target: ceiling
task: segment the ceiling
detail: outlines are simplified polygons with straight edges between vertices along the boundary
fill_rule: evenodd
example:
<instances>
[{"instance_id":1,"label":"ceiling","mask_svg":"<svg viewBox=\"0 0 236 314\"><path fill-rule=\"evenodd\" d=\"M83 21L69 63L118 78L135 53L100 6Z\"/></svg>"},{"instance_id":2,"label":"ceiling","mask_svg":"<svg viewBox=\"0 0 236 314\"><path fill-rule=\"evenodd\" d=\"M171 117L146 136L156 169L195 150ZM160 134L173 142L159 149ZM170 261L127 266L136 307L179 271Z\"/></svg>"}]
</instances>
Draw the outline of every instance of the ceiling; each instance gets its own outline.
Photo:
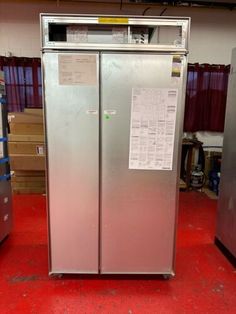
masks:
<instances>
[{"instance_id":1,"label":"ceiling","mask_svg":"<svg viewBox=\"0 0 236 314\"><path fill-rule=\"evenodd\" d=\"M103 3L120 4L120 6L127 4L140 5L138 4L155 5L173 6L196 7L204 7L217 8L215 7L227 8L231 10L236 9L236 0L85 0L87 1L79 0L55 0L53 1L62 2L84 2Z\"/></svg>"},{"instance_id":2,"label":"ceiling","mask_svg":"<svg viewBox=\"0 0 236 314\"><path fill-rule=\"evenodd\" d=\"M92 3L109 4L116 4L121 7L126 4L133 5L150 5L151 7L156 6L162 6L169 7L167 6L178 7L186 7L209 8L223 8L227 9L232 10L236 9L236 0L10 0L13 2L24 2L53 1L59 3L57 4L64 3L68 3L72 2L77 3L84 3L88 2ZM4 0L0 0L1 3Z\"/></svg>"}]
</instances>

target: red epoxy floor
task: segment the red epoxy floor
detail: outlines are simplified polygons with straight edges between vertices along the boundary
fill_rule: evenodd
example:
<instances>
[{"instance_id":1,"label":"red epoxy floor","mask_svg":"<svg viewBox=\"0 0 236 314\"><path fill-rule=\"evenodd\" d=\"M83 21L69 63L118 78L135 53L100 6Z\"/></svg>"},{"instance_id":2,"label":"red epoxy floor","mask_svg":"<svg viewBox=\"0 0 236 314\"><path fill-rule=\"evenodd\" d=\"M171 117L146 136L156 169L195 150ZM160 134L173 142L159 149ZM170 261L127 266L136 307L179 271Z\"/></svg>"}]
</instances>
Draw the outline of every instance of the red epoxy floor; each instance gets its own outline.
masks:
<instances>
[{"instance_id":1,"label":"red epoxy floor","mask_svg":"<svg viewBox=\"0 0 236 314\"><path fill-rule=\"evenodd\" d=\"M188 313L236 313L236 271L218 249L213 245L214 237L216 202L203 194L194 192L180 194L180 206L176 269L176 277L168 281L153 277L111 278L100 279L96 277L65 276L60 279L56 278L49 278L47 272L47 244L46 227L45 196L25 196L19 195L14 197L14 229L10 236L0 247L0 314L11 313L30 313L34 314L49 313L59 313L63 314L78 313L124 313L128 314L147 313L177 313L181 314Z\"/></svg>"}]
</instances>

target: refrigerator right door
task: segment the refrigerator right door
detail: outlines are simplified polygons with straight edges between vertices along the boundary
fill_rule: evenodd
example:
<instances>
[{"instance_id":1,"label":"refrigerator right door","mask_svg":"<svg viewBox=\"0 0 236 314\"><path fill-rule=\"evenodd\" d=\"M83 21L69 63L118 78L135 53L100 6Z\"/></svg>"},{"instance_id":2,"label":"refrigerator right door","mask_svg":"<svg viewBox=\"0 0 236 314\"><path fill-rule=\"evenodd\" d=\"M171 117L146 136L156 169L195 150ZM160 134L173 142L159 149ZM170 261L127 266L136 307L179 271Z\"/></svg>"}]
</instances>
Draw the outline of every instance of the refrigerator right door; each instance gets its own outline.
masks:
<instances>
[{"instance_id":1,"label":"refrigerator right door","mask_svg":"<svg viewBox=\"0 0 236 314\"><path fill-rule=\"evenodd\" d=\"M236 48L235 48L232 55L231 70L228 87L226 111L225 126L224 131L223 154L220 183L220 189L217 216L216 237L236 258L236 186L236 148L235 144L236 130L236 122L235 124L236 116Z\"/></svg>"},{"instance_id":2,"label":"refrigerator right door","mask_svg":"<svg viewBox=\"0 0 236 314\"><path fill-rule=\"evenodd\" d=\"M100 273L148 273L173 274L174 269L176 213L178 200L179 160L183 119L183 108L186 65L186 57L165 54L143 53L105 53L101 54L101 165L101 239Z\"/></svg>"}]
</instances>

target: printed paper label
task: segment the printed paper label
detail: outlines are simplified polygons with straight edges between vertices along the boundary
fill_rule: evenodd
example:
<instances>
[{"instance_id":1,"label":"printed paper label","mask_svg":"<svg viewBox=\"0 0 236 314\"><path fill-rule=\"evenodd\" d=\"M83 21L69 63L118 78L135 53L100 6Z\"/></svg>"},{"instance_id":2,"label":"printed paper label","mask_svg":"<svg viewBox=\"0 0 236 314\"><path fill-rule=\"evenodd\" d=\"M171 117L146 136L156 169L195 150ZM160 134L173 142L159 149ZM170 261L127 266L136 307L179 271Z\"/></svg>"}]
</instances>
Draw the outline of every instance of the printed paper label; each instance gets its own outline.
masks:
<instances>
[{"instance_id":1,"label":"printed paper label","mask_svg":"<svg viewBox=\"0 0 236 314\"><path fill-rule=\"evenodd\" d=\"M128 35L128 31L127 28L123 27L113 27L112 30L112 42L115 43L126 43L128 39L127 40Z\"/></svg>"},{"instance_id":2,"label":"printed paper label","mask_svg":"<svg viewBox=\"0 0 236 314\"><path fill-rule=\"evenodd\" d=\"M67 27L67 42L72 43L84 43L88 42L88 27L85 25L73 25Z\"/></svg>"},{"instance_id":3,"label":"printed paper label","mask_svg":"<svg viewBox=\"0 0 236 314\"><path fill-rule=\"evenodd\" d=\"M4 197L4 204L8 203L9 200L8 197Z\"/></svg>"},{"instance_id":4,"label":"printed paper label","mask_svg":"<svg viewBox=\"0 0 236 314\"><path fill-rule=\"evenodd\" d=\"M91 110L86 110L86 114L95 115L99 114L98 113L98 110L90 109Z\"/></svg>"},{"instance_id":5,"label":"printed paper label","mask_svg":"<svg viewBox=\"0 0 236 314\"><path fill-rule=\"evenodd\" d=\"M37 155L44 155L44 146L36 146L36 151Z\"/></svg>"},{"instance_id":6,"label":"printed paper label","mask_svg":"<svg viewBox=\"0 0 236 314\"><path fill-rule=\"evenodd\" d=\"M132 88L132 95L131 117L130 132L129 168L130 169L155 170L172 170L174 145L175 128L178 94L178 90L170 88Z\"/></svg>"},{"instance_id":7,"label":"printed paper label","mask_svg":"<svg viewBox=\"0 0 236 314\"><path fill-rule=\"evenodd\" d=\"M104 114L113 115L115 115L117 113L116 110L112 109L107 109L109 110L104 110Z\"/></svg>"},{"instance_id":8,"label":"printed paper label","mask_svg":"<svg viewBox=\"0 0 236 314\"><path fill-rule=\"evenodd\" d=\"M97 85L97 55L73 54L75 55L69 54L62 54L58 56L59 76L59 85Z\"/></svg>"},{"instance_id":9,"label":"printed paper label","mask_svg":"<svg viewBox=\"0 0 236 314\"><path fill-rule=\"evenodd\" d=\"M4 156L3 143L4 142L0 142L0 158L3 158Z\"/></svg>"}]
</instances>

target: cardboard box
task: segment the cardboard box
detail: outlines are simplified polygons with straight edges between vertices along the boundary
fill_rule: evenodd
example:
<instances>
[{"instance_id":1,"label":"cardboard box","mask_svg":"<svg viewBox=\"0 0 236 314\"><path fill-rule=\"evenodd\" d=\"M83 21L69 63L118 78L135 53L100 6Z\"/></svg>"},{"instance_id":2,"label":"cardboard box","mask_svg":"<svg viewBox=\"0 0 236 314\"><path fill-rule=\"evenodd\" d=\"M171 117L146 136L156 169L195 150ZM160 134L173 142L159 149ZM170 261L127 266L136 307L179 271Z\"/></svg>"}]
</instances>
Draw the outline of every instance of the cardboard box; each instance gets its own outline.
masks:
<instances>
[{"instance_id":1,"label":"cardboard box","mask_svg":"<svg viewBox=\"0 0 236 314\"><path fill-rule=\"evenodd\" d=\"M25 108L24 111L26 113L38 115L43 115L43 109L37 108Z\"/></svg>"},{"instance_id":2,"label":"cardboard box","mask_svg":"<svg viewBox=\"0 0 236 314\"><path fill-rule=\"evenodd\" d=\"M45 194L46 192L45 188L41 187L25 188L26 187L20 188L14 188L13 186L12 191L15 194Z\"/></svg>"},{"instance_id":3,"label":"cardboard box","mask_svg":"<svg viewBox=\"0 0 236 314\"><path fill-rule=\"evenodd\" d=\"M29 123L10 123L10 133L12 134L29 135L43 135L44 133L44 128L43 124Z\"/></svg>"},{"instance_id":4,"label":"cardboard box","mask_svg":"<svg viewBox=\"0 0 236 314\"><path fill-rule=\"evenodd\" d=\"M45 154L44 144L35 142L8 142L8 147L9 155L15 154L36 155L36 156L40 155L44 156Z\"/></svg>"},{"instance_id":5,"label":"cardboard box","mask_svg":"<svg viewBox=\"0 0 236 314\"><path fill-rule=\"evenodd\" d=\"M9 123L28 123L39 124L43 124L43 116L41 115L32 114L21 112L11 112L13 113L8 113L8 119Z\"/></svg>"},{"instance_id":6,"label":"cardboard box","mask_svg":"<svg viewBox=\"0 0 236 314\"><path fill-rule=\"evenodd\" d=\"M45 157L43 156L39 156L20 154L14 154L10 156L10 162L11 170L45 170Z\"/></svg>"},{"instance_id":7,"label":"cardboard box","mask_svg":"<svg viewBox=\"0 0 236 314\"><path fill-rule=\"evenodd\" d=\"M44 135L24 135L12 134L8 134L8 138L9 142L19 142L17 141L22 142L42 142L40 143L44 142Z\"/></svg>"},{"instance_id":8,"label":"cardboard box","mask_svg":"<svg viewBox=\"0 0 236 314\"><path fill-rule=\"evenodd\" d=\"M12 182L12 188L28 188L43 187L45 188L45 182L41 181L37 181L33 182Z\"/></svg>"},{"instance_id":9,"label":"cardboard box","mask_svg":"<svg viewBox=\"0 0 236 314\"><path fill-rule=\"evenodd\" d=\"M45 171L37 171L21 170L16 170L14 171L13 172L13 176L18 177L38 177L42 178L41 177L45 178Z\"/></svg>"},{"instance_id":10,"label":"cardboard box","mask_svg":"<svg viewBox=\"0 0 236 314\"><path fill-rule=\"evenodd\" d=\"M12 189L13 193L22 194L30 194L34 193L39 194L44 194L46 190L46 179L44 175L44 171L14 171L14 174L12 175L11 182ZM34 175L35 176L30 176L30 175ZM24 176L21 175L23 174Z\"/></svg>"},{"instance_id":11,"label":"cardboard box","mask_svg":"<svg viewBox=\"0 0 236 314\"><path fill-rule=\"evenodd\" d=\"M36 182L41 182L45 183L46 178L44 177L46 176L18 176L14 174L11 178L11 182L25 182L34 184Z\"/></svg>"}]
</instances>

